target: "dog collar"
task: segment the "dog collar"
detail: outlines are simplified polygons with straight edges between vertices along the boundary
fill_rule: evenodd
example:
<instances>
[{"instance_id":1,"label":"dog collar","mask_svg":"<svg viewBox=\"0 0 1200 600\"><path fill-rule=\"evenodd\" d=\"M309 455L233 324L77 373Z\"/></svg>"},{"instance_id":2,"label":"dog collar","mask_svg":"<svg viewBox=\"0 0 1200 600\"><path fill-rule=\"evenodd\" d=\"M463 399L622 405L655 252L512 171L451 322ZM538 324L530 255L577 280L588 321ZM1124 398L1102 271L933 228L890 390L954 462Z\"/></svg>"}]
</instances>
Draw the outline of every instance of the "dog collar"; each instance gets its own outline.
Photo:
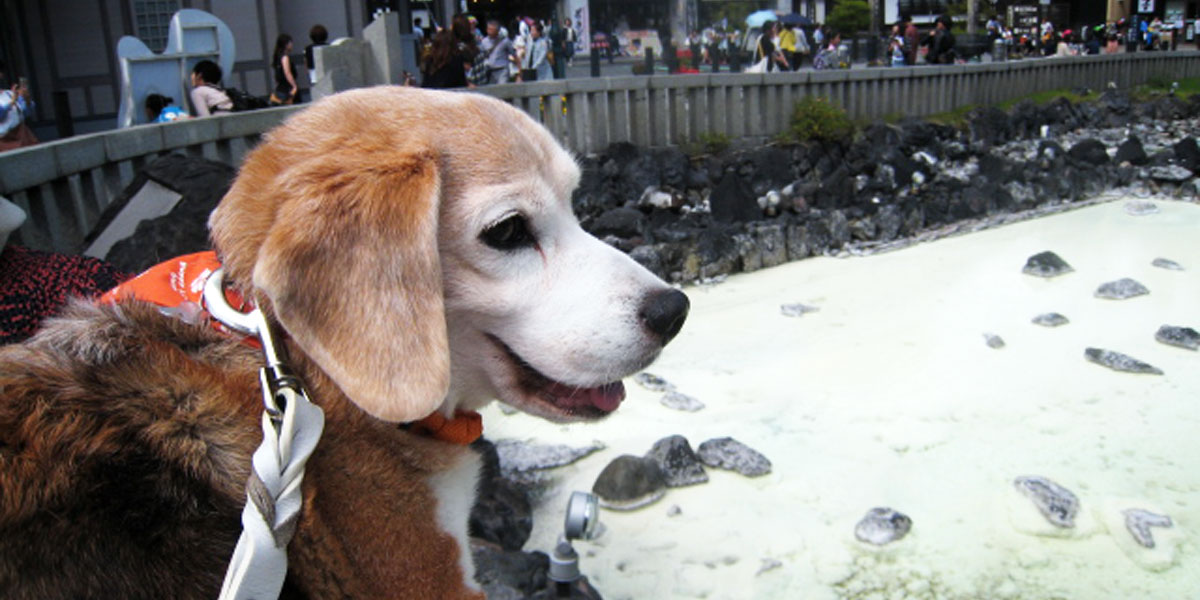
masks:
<instances>
[{"instance_id":1,"label":"dog collar","mask_svg":"<svg viewBox=\"0 0 1200 600\"><path fill-rule=\"evenodd\" d=\"M181 256L156 265L101 295L97 301L103 304L113 304L130 300L139 300L159 306L163 313L194 324L209 321L213 327L228 335L243 335L208 315L203 302L204 287L210 276L222 266L214 251L206 251ZM408 431L443 441L467 446L482 436L482 416L473 411L459 411L451 418L436 412L424 418L404 425ZM226 288L224 293L228 304L240 313L254 309L254 304L235 290ZM257 339L243 336L244 343L256 347L261 347Z\"/></svg>"}]
</instances>

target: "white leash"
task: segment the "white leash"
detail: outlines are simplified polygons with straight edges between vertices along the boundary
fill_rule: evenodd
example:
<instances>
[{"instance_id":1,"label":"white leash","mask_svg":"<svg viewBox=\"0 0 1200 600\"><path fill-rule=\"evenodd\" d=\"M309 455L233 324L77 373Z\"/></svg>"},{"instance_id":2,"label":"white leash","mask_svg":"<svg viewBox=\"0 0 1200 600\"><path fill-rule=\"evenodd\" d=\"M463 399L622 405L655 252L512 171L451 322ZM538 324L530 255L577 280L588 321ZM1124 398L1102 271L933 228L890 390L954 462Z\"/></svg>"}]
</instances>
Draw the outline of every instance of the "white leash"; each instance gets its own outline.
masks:
<instances>
[{"instance_id":1,"label":"white leash","mask_svg":"<svg viewBox=\"0 0 1200 600\"><path fill-rule=\"evenodd\" d=\"M213 317L230 328L244 334L258 336L268 364L260 370L260 382L263 390L264 412L262 418L263 442L252 456L252 470L247 486L247 501L242 514L243 530L228 568L219 600L266 600L278 598L287 572L287 546L296 530L302 504L301 486L306 462L318 443L324 424L324 411L309 401L299 380L290 374L280 360L265 318L257 308L249 313L241 313L229 305L224 294L223 269L218 269L207 280L204 291L204 306Z\"/></svg>"}]
</instances>

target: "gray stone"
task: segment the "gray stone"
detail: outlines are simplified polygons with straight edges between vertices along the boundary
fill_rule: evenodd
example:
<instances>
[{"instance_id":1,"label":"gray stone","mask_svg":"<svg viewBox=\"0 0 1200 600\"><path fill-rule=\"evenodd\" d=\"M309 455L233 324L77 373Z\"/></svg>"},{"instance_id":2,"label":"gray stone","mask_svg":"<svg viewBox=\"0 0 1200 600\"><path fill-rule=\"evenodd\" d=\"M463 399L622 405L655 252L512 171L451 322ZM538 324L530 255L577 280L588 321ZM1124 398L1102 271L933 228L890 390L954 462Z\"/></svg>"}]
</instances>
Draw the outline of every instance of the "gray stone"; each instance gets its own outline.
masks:
<instances>
[{"instance_id":1,"label":"gray stone","mask_svg":"<svg viewBox=\"0 0 1200 600\"><path fill-rule=\"evenodd\" d=\"M990 348L997 349L1004 348L1006 344L1002 338L998 335L990 333L984 333L985 342Z\"/></svg>"},{"instance_id":2,"label":"gray stone","mask_svg":"<svg viewBox=\"0 0 1200 600\"><path fill-rule=\"evenodd\" d=\"M1124 209L1126 213L1135 216L1143 216L1153 214L1160 212L1158 205L1153 202L1146 200L1129 200L1124 205Z\"/></svg>"},{"instance_id":3,"label":"gray stone","mask_svg":"<svg viewBox=\"0 0 1200 600\"><path fill-rule=\"evenodd\" d=\"M547 573L549 566L549 557L541 552L528 553L517 550L506 550L489 544L472 541L471 546L472 559L475 566L475 579L486 589L488 600L513 598L518 599L529 598L539 591L547 587Z\"/></svg>"},{"instance_id":4,"label":"gray stone","mask_svg":"<svg viewBox=\"0 0 1200 600\"><path fill-rule=\"evenodd\" d=\"M672 409L687 412L695 412L703 409L706 406L696 398L672 390L667 392L659 399L662 405Z\"/></svg>"},{"instance_id":5,"label":"gray stone","mask_svg":"<svg viewBox=\"0 0 1200 600\"><path fill-rule=\"evenodd\" d=\"M1048 327L1057 327L1069 323L1067 317L1055 312L1050 312L1039 315L1033 318L1032 323Z\"/></svg>"},{"instance_id":6,"label":"gray stone","mask_svg":"<svg viewBox=\"0 0 1200 600\"><path fill-rule=\"evenodd\" d=\"M765 268L784 264L788 259L786 233L783 226L776 224L758 226L753 230L761 253L761 265Z\"/></svg>"},{"instance_id":7,"label":"gray stone","mask_svg":"<svg viewBox=\"0 0 1200 600\"><path fill-rule=\"evenodd\" d=\"M1130 278L1121 278L1123 279L1105 283L1098 287L1095 293L1095 297L1110 299L1126 299L1142 295L1148 294L1149 290L1144 286L1138 282Z\"/></svg>"},{"instance_id":8,"label":"gray stone","mask_svg":"<svg viewBox=\"0 0 1200 600\"><path fill-rule=\"evenodd\" d=\"M784 304L780 306L781 314L790 317L799 317L811 312L815 312L819 311L819 307L811 306L798 302L796 303Z\"/></svg>"},{"instance_id":9,"label":"gray stone","mask_svg":"<svg viewBox=\"0 0 1200 600\"><path fill-rule=\"evenodd\" d=\"M1159 328L1155 335L1155 340L1169 345L1176 346L1192 350L1200 349L1200 333L1193 328L1178 326L1164 325Z\"/></svg>"},{"instance_id":10,"label":"gray stone","mask_svg":"<svg viewBox=\"0 0 1200 600\"><path fill-rule=\"evenodd\" d=\"M573 447L565 445L538 445L518 440L498 440L495 444L501 468L504 472L524 472L547 469L564 466L605 448L604 444L594 440L589 446Z\"/></svg>"},{"instance_id":11,"label":"gray stone","mask_svg":"<svg viewBox=\"0 0 1200 600\"><path fill-rule=\"evenodd\" d=\"M592 234L601 238L607 235L611 235L625 239L641 236L646 226L646 217L640 210L624 207L619 207L604 212L591 223L589 229Z\"/></svg>"},{"instance_id":12,"label":"gray stone","mask_svg":"<svg viewBox=\"0 0 1200 600\"><path fill-rule=\"evenodd\" d=\"M642 387L650 391L655 392L670 391L675 389L675 386L663 378L648 372L642 372L633 377L634 381Z\"/></svg>"},{"instance_id":13,"label":"gray stone","mask_svg":"<svg viewBox=\"0 0 1200 600\"><path fill-rule=\"evenodd\" d=\"M877 507L869 510L863 518L857 523L854 533L858 540L867 543L880 546L902 539L911 529L912 523L911 518L891 508L885 507Z\"/></svg>"},{"instance_id":14,"label":"gray stone","mask_svg":"<svg viewBox=\"0 0 1200 600\"><path fill-rule=\"evenodd\" d=\"M1160 527L1169 528L1173 527L1172 519L1168 516L1155 513L1142 509L1127 509L1121 512L1124 516L1126 528L1138 544L1144 547L1152 549L1156 545L1149 527Z\"/></svg>"},{"instance_id":15,"label":"gray stone","mask_svg":"<svg viewBox=\"0 0 1200 600\"><path fill-rule=\"evenodd\" d=\"M1187 168L1177 165L1167 165L1163 166L1153 166L1149 168L1149 178L1159 181L1175 183L1181 183L1193 177L1193 172Z\"/></svg>"},{"instance_id":16,"label":"gray stone","mask_svg":"<svg viewBox=\"0 0 1200 600\"><path fill-rule=\"evenodd\" d=\"M1153 260L1151 264L1156 267L1172 270L1181 271L1185 269L1178 263L1169 259L1159 257Z\"/></svg>"},{"instance_id":17,"label":"gray stone","mask_svg":"<svg viewBox=\"0 0 1200 600\"><path fill-rule=\"evenodd\" d=\"M1074 528L1074 519L1078 513L1080 506L1078 498L1068 489L1047 478L1038 476L1021 476L1014 480L1015 487L1032 501L1045 518L1052 524L1061 528Z\"/></svg>"},{"instance_id":18,"label":"gray stone","mask_svg":"<svg viewBox=\"0 0 1200 600\"><path fill-rule=\"evenodd\" d=\"M707 473L696 454L685 437L678 435L673 435L657 441L645 457L657 463L664 475L664 480L667 487L681 487L705 483L709 480Z\"/></svg>"},{"instance_id":19,"label":"gray stone","mask_svg":"<svg viewBox=\"0 0 1200 600\"><path fill-rule=\"evenodd\" d=\"M631 510L648 505L660 499L665 493L665 479L662 471L656 462L650 459L629 455L622 455L610 462L599 475L591 490L599 497L602 507L618 510Z\"/></svg>"},{"instance_id":20,"label":"gray stone","mask_svg":"<svg viewBox=\"0 0 1200 600\"><path fill-rule=\"evenodd\" d=\"M710 439L698 447L698 456L704 464L711 467L732 470L749 477L755 477L765 475L771 472L771 463L765 456L742 443L730 437Z\"/></svg>"},{"instance_id":21,"label":"gray stone","mask_svg":"<svg viewBox=\"0 0 1200 600\"><path fill-rule=\"evenodd\" d=\"M1023 273L1047 278L1056 276L1073 271L1073 268L1055 253L1051 251L1045 251L1030 257L1023 269Z\"/></svg>"},{"instance_id":22,"label":"gray stone","mask_svg":"<svg viewBox=\"0 0 1200 600\"><path fill-rule=\"evenodd\" d=\"M1085 353L1085 358L1090 361L1112 369L1118 371L1134 373L1162 375L1163 371L1153 366L1123 354L1108 350L1096 348L1086 348Z\"/></svg>"},{"instance_id":23,"label":"gray stone","mask_svg":"<svg viewBox=\"0 0 1200 600\"><path fill-rule=\"evenodd\" d=\"M1133 165L1144 165L1149 159L1139 138L1135 135L1132 135L1119 145L1114 160L1117 164L1128 162Z\"/></svg>"},{"instance_id":24,"label":"gray stone","mask_svg":"<svg viewBox=\"0 0 1200 600\"><path fill-rule=\"evenodd\" d=\"M739 233L732 236L734 242L737 248L741 263L743 272L752 272L761 269L763 265L761 249L752 235Z\"/></svg>"}]
</instances>

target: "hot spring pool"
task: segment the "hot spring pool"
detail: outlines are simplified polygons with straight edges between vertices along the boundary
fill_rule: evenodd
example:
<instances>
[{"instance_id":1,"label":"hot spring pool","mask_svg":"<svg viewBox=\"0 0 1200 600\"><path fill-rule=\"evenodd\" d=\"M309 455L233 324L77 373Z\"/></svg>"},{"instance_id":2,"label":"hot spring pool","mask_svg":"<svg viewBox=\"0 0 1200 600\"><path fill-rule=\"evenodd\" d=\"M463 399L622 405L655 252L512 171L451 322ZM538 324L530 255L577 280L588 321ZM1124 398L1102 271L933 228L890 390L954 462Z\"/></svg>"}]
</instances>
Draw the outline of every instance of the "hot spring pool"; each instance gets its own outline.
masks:
<instances>
[{"instance_id":1,"label":"hot spring pool","mask_svg":"<svg viewBox=\"0 0 1200 600\"><path fill-rule=\"evenodd\" d=\"M868 257L812 259L730 278L720 285L687 288L693 308L683 331L649 370L707 405L694 413L663 407L657 394L627 380L628 399L605 423L561 426L491 408L484 413L487 437L579 446L599 439L607 449L545 474L555 483L535 511L535 529L526 549L551 550L570 490L588 490L608 462L620 454L642 455L660 438L681 433L694 447L711 438L731 436L764 454L774 464L771 474L754 478L709 468L709 483L669 490L660 501L633 512L602 511L605 533L593 542L576 542L583 571L606 599L719 598L1200 598L1200 353L1158 342L1153 335L1162 324L1200 328L1200 205L1157 199L1158 214L1127 215L1124 197L1090 207ZM1042 475L1073 491L1081 506L1073 529L1053 528L1012 483L1020 475ZM910 534L880 548L856 541L854 527L871 507L892 507L913 519ZM1141 508L1171 516L1173 528L1153 528L1154 550L1134 544L1120 513L1124 508ZM1164 370L1161 376L1113 371L1083 359L1087 346L1119 351ZM1046 280L1021 273L1026 259L1049 249L1074 266L1074 272ZM1127 277L1140 281L1151 293L1123 301L1093 296L1100 284ZM1030 323L1034 315L1059 312L1071 322L1053 329ZM798 302L820 309L797 317L784 316L779 306ZM1161 256L1183 265L1181 272L1150 265ZM984 343L987 332L1005 340L999 350Z\"/></svg>"}]
</instances>

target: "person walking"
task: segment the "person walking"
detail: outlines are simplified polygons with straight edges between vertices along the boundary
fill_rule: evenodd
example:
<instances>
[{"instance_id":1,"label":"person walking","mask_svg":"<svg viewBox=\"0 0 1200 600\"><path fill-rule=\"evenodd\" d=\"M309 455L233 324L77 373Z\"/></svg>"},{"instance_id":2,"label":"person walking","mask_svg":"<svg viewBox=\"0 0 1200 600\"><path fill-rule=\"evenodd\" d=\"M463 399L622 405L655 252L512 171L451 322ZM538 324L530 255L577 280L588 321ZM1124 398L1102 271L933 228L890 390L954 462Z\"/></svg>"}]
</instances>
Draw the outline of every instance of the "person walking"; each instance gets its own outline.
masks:
<instances>
[{"instance_id":1,"label":"person walking","mask_svg":"<svg viewBox=\"0 0 1200 600\"><path fill-rule=\"evenodd\" d=\"M501 84L510 82L509 72L510 57L514 56L515 52L512 42L505 36L501 36L499 21L493 19L488 21L486 25L486 34L479 47L485 57L484 61L486 74L483 78L482 84Z\"/></svg>"},{"instance_id":2,"label":"person walking","mask_svg":"<svg viewBox=\"0 0 1200 600\"><path fill-rule=\"evenodd\" d=\"M295 76L295 67L289 54L293 51L292 39L290 35L283 33L277 37L272 60L272 66L274 73L275 87L270 96L269 103L274 106L289 105L295 102L298 89Z\"/></svg>"},{"instance_id":3,"label":"person walking","mask_svg":"<svg viewBox=\"0 0 1200 600\"><path fill-rule=\"evenodd\" d=\"M0 62L0 152L33 145L40 141L28 126L28 116L35 106L27 83L21 78L10 87L5 66Z\"/></svg>"}]
</instances>

